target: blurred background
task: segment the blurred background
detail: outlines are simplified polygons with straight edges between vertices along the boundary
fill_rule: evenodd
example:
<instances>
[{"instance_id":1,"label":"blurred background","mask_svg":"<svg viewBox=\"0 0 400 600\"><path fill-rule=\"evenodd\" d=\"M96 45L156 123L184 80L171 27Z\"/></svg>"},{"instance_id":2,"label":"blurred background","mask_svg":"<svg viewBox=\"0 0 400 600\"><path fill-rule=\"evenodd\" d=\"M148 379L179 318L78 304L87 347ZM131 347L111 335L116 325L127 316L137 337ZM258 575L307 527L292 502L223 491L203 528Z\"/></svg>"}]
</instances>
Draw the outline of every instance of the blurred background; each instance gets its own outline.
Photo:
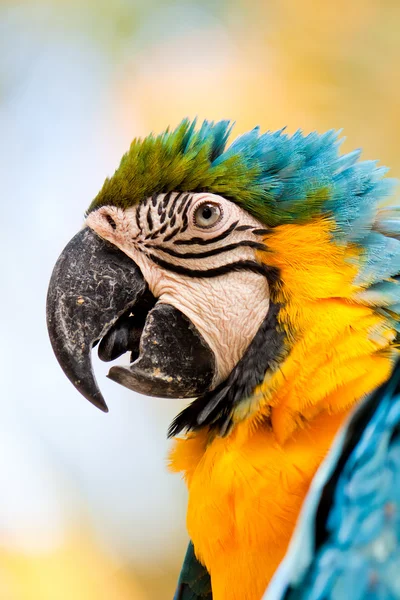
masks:
<instances>
[{"instance_id":1,"label":"blurred background","mask_svg":"<svg viewBox=\"0 0 400 600\"><path fill-rule=\"evenodd\" d=\"M391 175L400 176L400 76L400 3L396 0L338 0L334 3L309 0L190 0L174 2L151 0L35 0L23 2L1 0L0 19L1 310L0 379L0 600L171 600L187 541L185 530L186 491L182 480L166 472L167 427L183 402L143 398L105 379L107 366L94 359L97 376L111 411L107 416L84 401L65 378L52 354L45 325L45 297L51 270L62 248L82 224L84 212L108 175L112 174L133 137L175 125L184 117L236 120L235 135L259 123L263 130L287 126L289 131L344 128L344 151L363 146L365 158L376 158L392 168Z\"/></svg>"}]
</instances>

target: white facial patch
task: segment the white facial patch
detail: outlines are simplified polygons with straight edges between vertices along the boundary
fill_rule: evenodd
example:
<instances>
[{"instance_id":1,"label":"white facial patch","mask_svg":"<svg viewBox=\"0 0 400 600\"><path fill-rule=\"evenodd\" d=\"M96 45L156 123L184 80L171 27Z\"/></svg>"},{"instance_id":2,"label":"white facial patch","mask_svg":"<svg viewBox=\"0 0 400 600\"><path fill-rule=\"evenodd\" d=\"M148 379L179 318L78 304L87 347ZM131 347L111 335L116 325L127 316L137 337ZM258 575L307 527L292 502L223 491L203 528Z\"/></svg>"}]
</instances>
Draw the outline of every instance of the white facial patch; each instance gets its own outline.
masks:
<instances>
[{"instance_id":1,"label":"white facial patch","mask_svg":"<svg viewBox=\"0 0 400 600\"><path fill-rule=\"evenodd\" d=\"M98 235L114 244L127 255L139 266L152 294L161 302L168 303L183 312L197 328L215 354L217 366L214 386L224 380L242 357L267 314L269 306L269 288L267 279L260 263L256 258L256 251L264 249L263 238L266 232L262 224L238 206L219 195L204 193L174 193L154 195L138 205L125 210L112 206L104 206L89 214L86 222Z\"/></svg>"}]
</instances>

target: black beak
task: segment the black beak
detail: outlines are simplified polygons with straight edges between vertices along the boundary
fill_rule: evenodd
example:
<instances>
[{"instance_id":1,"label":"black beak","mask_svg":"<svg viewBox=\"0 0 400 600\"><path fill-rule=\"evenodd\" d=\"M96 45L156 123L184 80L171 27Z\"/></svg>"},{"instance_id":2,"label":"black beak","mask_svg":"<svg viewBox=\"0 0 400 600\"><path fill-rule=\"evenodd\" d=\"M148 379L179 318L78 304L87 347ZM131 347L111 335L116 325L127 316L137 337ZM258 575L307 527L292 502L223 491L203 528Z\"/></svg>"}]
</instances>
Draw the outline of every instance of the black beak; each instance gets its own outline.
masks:
<instances>
[{"instance_id":1,"label":"black beak","mask_svg":"<svg viewBox=\"0 0 400 600\"><path fill-rule=\"evenodd\" d=\"M192 397L211 389L215 368L214 355L198 331L182 313L168 304L158 303L151 294L139 268L131 259L116 247L102 239L89 228L84 228L72 239L62 252L56 264L50 281L47 302L47 322L50 339L56 356L65 374L82 395L103 411L107 412L107 406L99 389L92 369L91 350L100 340L99 355L102 360L111 361L130 349L133 363L128 367L115 366L110 369L109 377L127 387L143 394L165 397Z\"/></svg>"},{"instance_id":2,"label":"black beak","mask_svg":"<svg viewBox=\"0 0 400 600\"><path fill-rule=\"evenodd\" d=\"M101 239L90 228L85 228L75 235L62 252L54 268L50 282L47 300L47 325L54 352L65 374L82 395L104 412L108 410L93 373L91 361L91 349L106 333L122 313L135 304L147 287L139 269L128 257L117 248Z\"/></svg>"}]
</instances>

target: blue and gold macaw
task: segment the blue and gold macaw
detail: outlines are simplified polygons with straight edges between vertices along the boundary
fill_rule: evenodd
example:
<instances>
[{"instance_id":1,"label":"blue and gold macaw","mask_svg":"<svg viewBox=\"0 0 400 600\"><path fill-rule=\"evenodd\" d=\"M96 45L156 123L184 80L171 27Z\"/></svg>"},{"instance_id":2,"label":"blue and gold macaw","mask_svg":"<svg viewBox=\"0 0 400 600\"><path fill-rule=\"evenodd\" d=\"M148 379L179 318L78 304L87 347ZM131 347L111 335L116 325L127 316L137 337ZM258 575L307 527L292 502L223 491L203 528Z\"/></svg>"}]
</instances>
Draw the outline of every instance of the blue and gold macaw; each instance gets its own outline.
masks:
<instances>
[{"instance_id":1,"label":"blue and gold macaw","mask_svg":"<svg viewBox=\"0 0 400 600\"><path fill-rule=\"evenodd\" d=\"M350 422L353 450L368 445L369 456L388 423L383 420L376 437L366 434L388 404L399 348L400 205L393 197L393 183L374 162L359 162L359 150L340 157L337 132L288 135L282 131L260 135L258 127L228 144L231 127L229 121L196 123L185 120L174 130L134 141L114 175L107 180L87 211L85 226L67 245L55 266L48 293L48 328L55 353L68 378L87 399L103 410L108 410L92 372L90 355L95 343L101 359L111 362L129 350L130 366L111 366L109 378L147 396L192 398L191 404L174 419L169 434L175 438L170 458L171 469L183 473L189 491L187 526L191 540L175 599L260 600L286 553L301 508L315 476L338 431L358 403L375 401L375 414ZM347 445L337 462L328 500L307 522L317 523L319 548L340 548L331 533L348 521L347 504L337 499L350 477ZM290 594L311 588L323 566L321 549L315 555L293 585L290 570L278 571L272 585ZM385 515L385 503L376 511L363 492L369 471L360 467L351 481L355 499L363 497L363 509L355 515L360 529L371 514ZM398 496L386 497L393 511L400 509ZM394 470L399 476L400 464L394 460ZM380 486L379 480L371 478L370 486ZM346 566L353 569L351 552ZM339 576L332 566L332 580Z\"/></svg>"}]
</instances>

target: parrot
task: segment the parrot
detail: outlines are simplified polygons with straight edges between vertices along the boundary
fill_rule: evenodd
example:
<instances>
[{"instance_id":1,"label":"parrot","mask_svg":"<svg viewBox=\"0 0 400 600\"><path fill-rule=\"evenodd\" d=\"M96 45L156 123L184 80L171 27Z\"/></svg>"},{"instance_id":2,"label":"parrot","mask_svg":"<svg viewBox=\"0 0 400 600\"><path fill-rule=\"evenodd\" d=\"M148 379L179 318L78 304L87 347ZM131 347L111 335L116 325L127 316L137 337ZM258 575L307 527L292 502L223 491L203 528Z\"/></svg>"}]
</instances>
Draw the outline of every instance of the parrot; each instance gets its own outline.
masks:
<instances>
[{"instance_id":1,"label":"parrot","mask_svg":"<svg viewBox=\"0 0 400 600\"><path fill-rule=\"evenodd\" d=\"M343 140L338 131L287 134L285 129L261 133L259 126L230 141L234 124L229 120L197 122L186 118L177 127L134 140L114 174L107 179L85 213L84 225L61 252L50 279L47 300L47 325L53 350L66 376L84 397L103 411L108 409L93 372L91 356L95 345L101 360L112 363L107 377L127 388L147 396L188 399L188 405L174 419L167 434L173 439L169 460L170 470L183 476L188 490L186 523L190 540L174 600L260 600L270 584L276 598L317 582L312 595L292 597L323 598L318 573L330 559L331 580L338 576L332 566L332 539L343 523L357 525L386 513L374 505L372 491L384 485L368 475L378 459L379 432L388 436L391 399L397 397L392 384L398 373L400 322L400 204L393 191L396 183L376 161L360 161L360 149L343 155L338 151ZM315 486L329 461L337 467L321 510L304 515L309 502L317 506ZM301 543L311 549L314 523L318 522L318 546L308 552L302 576L286 565L305 561ZM357 511L348 516L352 507L335 495L346 492L351 477ZM352 458L362 445L369 457ZM117 359L129 352L128 365L118 364ZM400 506L398 493L394 500L380 505ZM358 418L354 411L364 409L368 417ZM356 473L348 474L350 457Z\"/></svg>"}]
</instances>

